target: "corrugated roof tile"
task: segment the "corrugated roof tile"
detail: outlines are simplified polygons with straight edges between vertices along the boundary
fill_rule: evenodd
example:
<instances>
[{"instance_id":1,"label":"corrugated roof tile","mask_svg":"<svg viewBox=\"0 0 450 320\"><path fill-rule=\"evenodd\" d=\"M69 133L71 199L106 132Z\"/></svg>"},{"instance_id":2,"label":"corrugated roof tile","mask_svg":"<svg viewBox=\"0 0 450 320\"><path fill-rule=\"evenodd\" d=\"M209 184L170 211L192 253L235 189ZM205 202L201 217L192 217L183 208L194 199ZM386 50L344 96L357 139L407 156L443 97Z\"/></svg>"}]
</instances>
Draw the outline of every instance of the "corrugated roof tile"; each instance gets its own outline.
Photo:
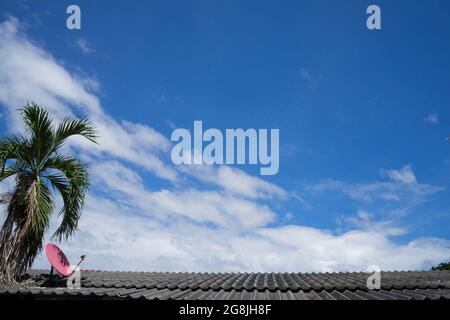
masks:
<instances>
[{"instance_id":1,"label":"corrugated roof tile","mask_svg":"<svg viewBox=\"0 0 450 320\"><path fill-rule=\"evenodd\" d=\"M19 294L60 297L65 296L84 296L96 298L108 297L112 298L129 299L228 299L236 300L290 299L324 299L331 300L354 299L450 299L450 271L428 272L421 271L407 272L381 272L381 290L366 290L366 280L369 274L364 272L340 273L219 273L119 272L104 272L82 271L81 289L75 290L65 288L65 280L58 276L49 277L48 271L36 270L31 270L28 275L32 276L41 277L45 284L41 287L0 290L0 295L13 294Z\"/></svg>"}]
</instances>

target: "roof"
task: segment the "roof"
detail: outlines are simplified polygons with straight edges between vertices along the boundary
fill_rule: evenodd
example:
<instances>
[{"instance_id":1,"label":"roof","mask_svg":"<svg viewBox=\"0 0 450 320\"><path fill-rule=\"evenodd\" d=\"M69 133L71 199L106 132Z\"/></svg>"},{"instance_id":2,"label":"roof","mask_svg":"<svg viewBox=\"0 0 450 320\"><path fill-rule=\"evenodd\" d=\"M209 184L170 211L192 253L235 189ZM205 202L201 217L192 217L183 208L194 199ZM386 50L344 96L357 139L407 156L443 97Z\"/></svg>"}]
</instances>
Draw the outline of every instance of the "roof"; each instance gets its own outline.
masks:
<instances>
[{"instance_id":1,"label":"roof","mask_svg":"<svg viewBox=\"0 0 450 320\"><path fill-rule=\"evenodd\" d=\"M48 271L33 270L28 272L28 276L39 277L44 280L44 286L29 288L0 290L0 297L23 295L34 298L140 299L180 299L193 300L202 299L225 300L306 300L319 300L388 299L399 300L450 299L450 271L427 271L381 272L381 288L377 290L368 290L366 284L369 273L216 273L121 272L114 272L82 271L81 284L81 289L68 289L65 285L65 280L58 276L49 281Z\"/></svg>"}]
</instances>

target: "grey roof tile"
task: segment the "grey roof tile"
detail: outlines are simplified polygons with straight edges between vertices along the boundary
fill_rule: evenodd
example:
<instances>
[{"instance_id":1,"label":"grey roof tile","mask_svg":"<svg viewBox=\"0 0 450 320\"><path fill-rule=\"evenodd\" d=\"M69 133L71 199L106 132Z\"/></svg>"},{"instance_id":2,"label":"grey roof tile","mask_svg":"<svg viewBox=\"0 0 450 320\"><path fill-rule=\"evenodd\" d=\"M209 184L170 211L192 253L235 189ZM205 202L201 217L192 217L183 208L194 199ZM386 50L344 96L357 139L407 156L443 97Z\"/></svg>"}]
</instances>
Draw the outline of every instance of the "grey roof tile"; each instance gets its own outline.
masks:
<instances>
[{"instance_id":1,"label":"grey roof tile","mask_svg":"<svg viewBox=\"0 0 450 320\"><path fill-rule=\"evenodd\" d=\"M329 300L364 299L450 299L450 271L381 272L381 290L367 290L366 285L367 273L262 273L188 273L148 272L104 272L82 271L81 289L73 290L65 288L65 280L57 276L49 277L48 271L38 270L31 270L27 273L31 276L37 276L47 281L46 286L30 288L0 290L0 295L13 294L21 294L58 297L71 296L82 296L98 298L105 297L125 299L206 299L256 300L273 299L324 299Z\"/></svg>"}]
</instances>

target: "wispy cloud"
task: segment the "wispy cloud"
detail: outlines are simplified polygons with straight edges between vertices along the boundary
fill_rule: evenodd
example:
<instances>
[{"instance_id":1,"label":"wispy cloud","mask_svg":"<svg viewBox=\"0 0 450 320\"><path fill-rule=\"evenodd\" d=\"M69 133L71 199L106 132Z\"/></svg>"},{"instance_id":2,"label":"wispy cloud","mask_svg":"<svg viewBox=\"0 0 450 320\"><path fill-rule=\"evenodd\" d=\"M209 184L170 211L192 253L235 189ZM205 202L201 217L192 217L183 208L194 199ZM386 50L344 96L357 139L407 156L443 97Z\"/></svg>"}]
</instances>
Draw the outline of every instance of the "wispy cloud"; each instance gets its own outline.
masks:
<instances>
[{"instance_id":1,"label":"wispy cloud","mask_svg":"<svg viewBox=\"0 0 450 320\"><path fill-rule=\"evenodd\" d=\"M407 234L408 229L402 226L403 218L412 213L425 202L430 200L434 195L445 190L443 187L419 182L410 165L406 165L398 169L381 169L380 174L383 179L379 181L361 182L351 182L335 180L327 180L309 185L302 190L308 197L308 201L328 203L331 198L341 195L345 199L337 198L348 203L348 208L357 208L355 216L343 215L337 218L338 230L341 234L345 229L346 233L356 231L373 234L383 234L386 238L390 238Z\"/></svg>"},{"instance_id":2,"label":"wispy cloud","mask_svg":"<svg viewBox=\"0 0 450 320\"><path fill-rule=\"evenodd\" d=\"M89 42L84 38L78 38L75 43L78 49L82 51L85 55L89 55L95 52L95 50Z\"/></svg>"},{"instance_id":3,"label":"wispy cloud","mask_svg":"<svg viewBox=\"0 0 450 320\"><path fill-rule=\"evenodd\" d=\"M157 97L157 102L161 104L166 102L167 100L167 98L165 94L163 93L162 92L158 98Z\"/></svg>"},{"instance_id":4,"label":"wispy cloud","mask_svg":"<svg viewBox=\"0 0 450 320\"><path fill-rule=\"evenodd\" d=\"M439 119L438 115L434 113L429 113L431 114L426 115L423 120L424 120L424 122L431 124L437 124L439 123Z\"/></svg>"},{"instance_id":5,"label":"wispy cloud","mask_svg":"<svg viewBox=\"0 0 450 320\"><path fill-rule=\"evenodd\" d=\"M437 192L445 190L443 187L427 184L418 183L414 174L410 166L405 166L399 169L380 169L381 176L385 176L389 179L385 181L381 181L362 183L353 183L336 180L327 180L307 186L306 190L313 193L320 193L328 191L336 191L348 195L351 199L370 202L378 200L389 201L403 201L408 202L413 198L417 200L424 200L429 196ZM421 201L413 201L416 203Z\"/></svg>"},{"instance_id":6,"label":"wispy cloud","mask_svg":"<svg viewBox=\"0 0 450 320\"><path fill-rule=\"evenodd\" d=\"M408 164L400 169L381 170L381 173L385 175L391 179L392 181L397 182L404 184L413 185L417 184L417 182L416 177L411 168Z\"/></svg>"},{"instance_id":7,"label":"wispy cloud","mask_svg":"<svg viewBox=\"0 0 450 320\"><path fill-rule=\"evenodd\" d=\"M308 88L311 92L315 92L318 87L319 87L319 83L322 78L322 76L321 75L317 76L313 76L309 70L303 67L301 68L300 69L300 75L303 81L306 82Z\"/></svg>"},{"instance_id":8,"label":"wispy cloud","mask_svg":"<svg viewBox=\"0 0 450 320\"><path fill-rule=\"evenodd\" d=\"M366 231L371 232L382 233L391 236L397 236L402 235L406 233L405 229L398 226L395 221L389 220L375 220L374 214L365 210L358 210L356 215L343 217L339 221L346 223L350 229L350 230L355 228Z\"/></svg>"},{"instance_id":9,"label":"wispy cloud","mask_svg":"<svg viewBox=\"0 0 450 320\"><path fill-rule=\"evenodd\" d=\"M300 74L303 79L308 81L312 81L312 77L308 71L304 68L300 68Z\"/></svg>"},{"instance_id":10,"label":"wispy cloud","mask_svg":"<svg viewBox=\"0 0 450 320\"><path fill-rule=\"evenodd\" d=\"M288 197L288 193L281 188L273 184L267 182L258 177L251 176L241 170L227 166L195 165L197 166L180 166L179 169L185 173L201 181L216 185L222 188L229 193L236 194L253 199L258 199L276 198L285 199Z\"/></svg>"}]
</instances>

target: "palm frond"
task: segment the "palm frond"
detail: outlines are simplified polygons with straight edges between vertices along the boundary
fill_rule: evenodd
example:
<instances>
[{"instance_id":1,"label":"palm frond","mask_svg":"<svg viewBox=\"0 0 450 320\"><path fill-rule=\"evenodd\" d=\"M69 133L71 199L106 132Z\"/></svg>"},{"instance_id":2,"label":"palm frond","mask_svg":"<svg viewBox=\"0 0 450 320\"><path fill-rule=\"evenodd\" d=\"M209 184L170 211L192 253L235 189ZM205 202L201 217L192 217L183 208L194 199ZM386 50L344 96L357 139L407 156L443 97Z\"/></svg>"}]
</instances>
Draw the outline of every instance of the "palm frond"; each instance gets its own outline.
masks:
<instances>
[{"instance_id":1,"label":"palm frond","mask_svg":"<svg viewBox=\"0 0 450 320\"><path fill-rule=\"evenodd\" d=\"M51 153L53 144L54 133L53 126L53 122L48 112L43 108L33 103L30 103L20 110L22 117L32 136L31 139L31 144L37 167L41 163L45 156Z\"/></svg>"},{"instance_id":2,"label":"palm frond","mask_svg":"<svg viewBox=\"0 0 450 320\"><path fill-rule=\"evenodd\" d=\"M31 165L32 163L31 155L29 153L29 146L26 141L23 137L15 136L0 139L0 169L2 173L5 169L6 163L9 160L13 160L21 162L22 164Z\"/></svg>"},{"instance_id":3,"label":"palm frond","mask_svg":"<svg viewBox=\"0 0 450 320\"><path fill-rule=\"evenodd\" d=\"M23 232L29 236L32 243L41 239L48 225L50 216L53 210L54 204L52 195L47 185L39 180L35 180L28 189L25 196L26 214L23 223Z\"/></svg>"},{"instance_id":4,"label":"palm frond","mask_svg":"<svg viewBox=\"0 0 450 320\"><path fill-rule=\"evenodd\" d=\"M88 174L83 164L76 159L71 157L57 155L50 158L46 161L45 168L48 170L58 170L60 174L47 174L45 176L50 182L54 188L58 189L63 199L64 205L60 213L63 217L61 224L52 237L57 240L66 239L77 229L78 223L84 203L84 198L89 186Z\"/></svg>"},{"instance_id":5,"label":"palm frond","mask_svg":"<svg viewBox=\"0 0 450 320\"><path fill-rule=\"evenodd\" d=\"M10 167L5 169L4 168L3 172L0 172L0 182L1 182L6 179L14 175L24 172L21 168L15 167Z\"/></svg>"},{"instance_id":6,"label":"palm frond","mask_svg":"<svg viewBox=\"0 0 450 320\"><path fill-rule=\"evenodd\" d=\"M89 120L85 118L80 119L68 117L63 120L58 127L54 135L53 148L57 149L65 142L68 137L75 135L80 135L95 143L97 138L95 131Z\"/></svg>"}]
</instances>

